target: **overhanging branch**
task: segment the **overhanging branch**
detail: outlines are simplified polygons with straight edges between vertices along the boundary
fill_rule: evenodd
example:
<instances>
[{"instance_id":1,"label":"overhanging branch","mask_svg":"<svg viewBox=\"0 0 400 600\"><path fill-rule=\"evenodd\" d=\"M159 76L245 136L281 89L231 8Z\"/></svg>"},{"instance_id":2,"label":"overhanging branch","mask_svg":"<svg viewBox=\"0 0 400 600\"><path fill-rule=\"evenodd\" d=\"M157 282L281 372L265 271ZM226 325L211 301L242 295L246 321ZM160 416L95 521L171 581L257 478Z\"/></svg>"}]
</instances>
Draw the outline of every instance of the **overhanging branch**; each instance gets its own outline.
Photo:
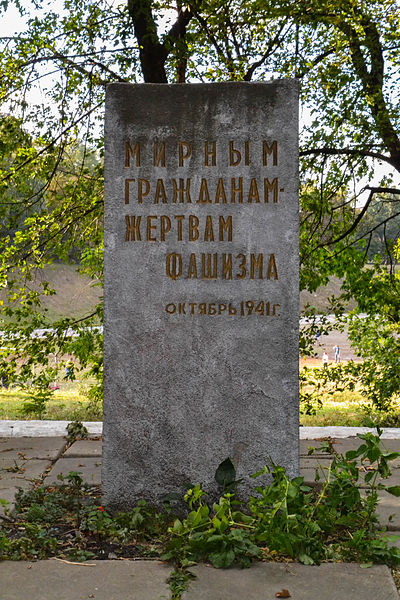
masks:
<instances>
[{"instance_id":1,"label":"overhanging branch","mask_svg":"<svg viewBox=\"0 0 400 600\"><path fill-rule=\"evenodd\" d=\"M355 148L315 148L307 150L300 151L299 156L307 156L316 155L331 156L340 155L368 157L377 159L386 162L390 164L396 168L396 165L394 161L392 161L391 157L380 153L368 150L359 149Z\"/></svg>"}]
</instances>

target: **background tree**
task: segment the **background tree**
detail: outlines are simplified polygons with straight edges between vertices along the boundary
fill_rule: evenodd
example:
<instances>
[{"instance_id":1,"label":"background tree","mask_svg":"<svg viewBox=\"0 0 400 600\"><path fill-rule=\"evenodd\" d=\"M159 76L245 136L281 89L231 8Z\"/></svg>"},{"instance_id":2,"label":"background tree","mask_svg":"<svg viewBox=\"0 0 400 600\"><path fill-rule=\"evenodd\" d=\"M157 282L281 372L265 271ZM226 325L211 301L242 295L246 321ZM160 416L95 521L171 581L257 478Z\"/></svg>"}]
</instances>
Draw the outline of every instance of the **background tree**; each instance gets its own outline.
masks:
<instances>
[{"instance_id":1,"label":"background tree","mask_svg":"<svg viewBox=\"0 0 400 600\"><path fill-rule=\"evenodd\" d=\"M82 248L85 263L95 277L101 275L101 222L102 210L101 179L103 102L106 84L113 82L257 81L280 77L297 77L301 82L302 115L301 150L302 287L314 291L333 274L345 278L345 294L355 297L372 312L379 310L378 294L368 292L371 286L382 289L382 271L378 264L365 275L364 265L368 258L371 228L364 224L372 213L384 222L383 235L399 216L400 132L399 81L400 8L395 0L279 0L195 0L189 3L148 0L128 0L127 5L101 0L70 0L48 7L38 0L33 0L30 6L16 4L27 23L24 33L0 39L0 98L3 114L12 114L34 141L28 155L3 171L0 201L5 202L4 185L14 190L23 185L23 169L37 170L43 188L21 193L29 205L44 206L34 217L27 217L4 254L2 276L16 281L22 268L26 273L59 255L66 240ZM71 147L86 148L80 160L74 163L67 185L57 186L55 181L67 167ZM57 336L65 341L66 321L56 325ZM96 153L97 167L88 169L87 153ZM378 207L390 199L390 216ZM90 336L90 320L85 321L85 336Z\"/></svg>"}]
</instances>

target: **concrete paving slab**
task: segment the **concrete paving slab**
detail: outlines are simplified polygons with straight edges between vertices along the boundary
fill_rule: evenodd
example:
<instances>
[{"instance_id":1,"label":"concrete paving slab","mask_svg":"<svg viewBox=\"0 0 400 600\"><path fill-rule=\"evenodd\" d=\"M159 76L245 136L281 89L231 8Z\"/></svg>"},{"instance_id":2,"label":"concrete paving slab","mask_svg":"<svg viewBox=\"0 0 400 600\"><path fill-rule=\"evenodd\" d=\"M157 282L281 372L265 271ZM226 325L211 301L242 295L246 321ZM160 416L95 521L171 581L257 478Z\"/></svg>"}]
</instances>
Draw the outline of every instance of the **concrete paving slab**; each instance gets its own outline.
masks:
<instances>
[{"instance_id":1,"label":"concrete paving slab","mask_svg":"<svg viewBox=\"0 0 400 600\"><path fill-rule=\"evenodd\" d=\"M65 451L64 456L69 458L76 457L102 457L102 440L79 440L75 442Z\"/></svg>"},{"instance_id":2,"label":"concrete paving slab","mask_svg":"<svg viewBox=\"0 0 400 600\"><path fill-rule=\"evenodd\" d=\"M44 485L55 484L59 484L60 480L56 477L62 473L65 477L71 471L76 471L81 473L85 483L92 485L101 485L101 458L85 457L76 457L74 458L62 458L57 461L44 481Z\"/></svg>"},{"instance_id":3,"label":"concrete paving slab","mask_svg":"<svg viewBox=\"0 0 400 600\"><path fill-rule=\"evenodd\" d=\"M48 460L33 459L27 460L14 460L10 457L5 458L0 455L0 462L1 466L0 475L0 498L4 499L8 502L7 511L12 512L15 506L15 496L19 487L25 491L32 487L32 482L40 478L45 471L52 463ZM4 508L1 506L0 514L4 515Z\"/></svg>"},{"instance_id":4,"label":"concrete paving slab","mask_svg":"<svg viewBox=\"0 0 400 600\"><path fill-rule=\"evenodd\" d=\"M9 468L5 468L0 471L0 487L2 487L2 482L8 480L26 480L30 482L41 477L41 476L52 463L47 460L31 459L26 461L10 462Z\"/></svg>"},{"instance_id":5,"label":"concrete paving slab","mask_svg":"<svg viewBox=\"0 0 400 600\"><path fill-rule=\"evenodd\" d=\"M377 514L381 525L385 527L390 531L400 530L400 499L387 493L381 492L379 495L379 501L377 509Z\"/></svg>"},{"instance_id":6,"label":"concrete paving slab","mask_svg":"<svg viewBox=\"0 0 400 600\"><path fill-rule=\"evenodd\" d=\"M322 442L313 440L309 440L308 439L304 440L300 440L300 453L301 457L306 456L308 456L308 451L310 447L315 449L313 454L310 456L321 456L325 457L327 456L326 452L321 452L323 451L319 450L320 447Z\"/></svg>"},{"instance_id":7,"label":"concrete paving slab","mask_svg":"<svg viewBox=\"0 0 400 600\"><path fill-rule=\"evenodd\" d=\"M15 496L18 491L18 487L14 487L10 485L6 488L0 488L0 499L4 500L7 503L6 506L0 505L0 517L11 514L15 507ZM22 489L27 489L30 487L26 481L26 486Z\"/></svg>"},{"instance_id":8,"label":"concrete paving slab","mask_svg":"<svg viewBox=\"0 0 400 600\"><path fill-rule=\"evenodd\" d=\"M387 536L391 538L390 543L391 546L394 546L400 549L400 530L390 530L392 531L388 531L383 534L385 537Z\"/></svg>"},{"instance_id":9,"label":"concrete paving slab","mask_svg":"<svg viewBox=\"0 0 400 600\"><path fill-rule=\"evenodd\" d=\"M320 467L324 469L328 468L332 461L332 458L325 455L326 456L321 456L301 457L301 467L304 469L310 469L310 468L314 469Z\"/></svg>"},{"instance_id":10,"label":"concrete paving slab","mask_svg":"<svg viewBox=\"0 0 400 600\"><path fill-rule=\"evenodd\" d=\"M189 590L183 594L182 600L253 600L276 600L278 594L287 589L292 600L347 600L353 599L368 600L400 600L388 567L382 566L374 566L368 569L363 569L357 564L323 564L319 566L307 566L295 563L256 563L249 569L239 569L219 570L202 565L190 569L198 577L191 582Z\"/></svg>"},{"instance_id":11,"label":"concrete paving slab","mask_svg":"<svg viewBox=\"0 0 400 600\"><path fill-rule=\"evenodd\" d=\"M335 439L333 444L336 450L344 455L348 450L353 450L358 448L364 441L357 438L348 438L346 439ZM399 440L395 439L382 439L382 447L389 452L400 451L400 445Z\"/></svg>"},{"instance_id":12,"label":"concrete paving slab","mask_svg":"<svg viewBox=\"0 0 400 600\"><path fill-rule=\"evenodd\" d=\"M6 437L0 438L0 460L4 457L22 457L40 459L56 460L60 456L66 445L66 439L60 436L55 437L22 437L18 438L12 437Z\"/></svg>"},{"instance_id":13,"label":"concrete paving slab","mask_svg":"<svg viewBox=\"0 0 400 600\"><path fill-rule=\"evenodd\" d=\"M166 581L172 569L163 563L155 561L92 561L82 564L68 564L52 559L52 560L33 562L17 562L5 561L0 564L0 600L55 600L86 600L91 598L95 600L167 600L170 596L169 588Z\"/></svg>"}]
</instances>

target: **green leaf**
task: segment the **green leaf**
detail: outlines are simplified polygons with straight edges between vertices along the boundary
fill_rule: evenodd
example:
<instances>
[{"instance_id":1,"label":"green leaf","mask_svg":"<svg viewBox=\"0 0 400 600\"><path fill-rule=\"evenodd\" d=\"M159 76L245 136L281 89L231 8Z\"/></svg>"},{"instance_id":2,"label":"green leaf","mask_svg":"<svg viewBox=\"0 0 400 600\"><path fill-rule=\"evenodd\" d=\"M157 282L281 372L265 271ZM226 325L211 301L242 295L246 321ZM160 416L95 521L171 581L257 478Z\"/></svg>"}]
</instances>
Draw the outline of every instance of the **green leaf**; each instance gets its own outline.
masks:
<instances>
[{"instance_id":1,"label":"green leaf","mask_svg":"<svg viewBox=\"0 0 400 600\"><path fill-rule=\"evenodd\" d=\"M226 551L210 553L209 558L214 567L219 568L226 568L230 566L234 562L235 558L235 554L233 550L228 550Z\"/></svg>"},{"instance_id":2,"label":"green leaf","mask_svg":"<svg viewBox=\"0 0 400 600\"><path fill-rule=\"evenodd\" d=\"M302 563L306 565L311 565L315 564L315 562L310 556L303 552L299 552L298 556L298 560Z\"/></svg>"},{"instance_id":3,"label":"green leaf","mask_svg":"<svg viewBox=\"0 0 400 600\"><path fill-rule=\"evenodd\" d=\"M220 464L216 470L215 475L215 479L219 485L224 488L228 486L234 482L236 478L236 471L232 462L229 457Z\"/></svg>"}]
</instances>

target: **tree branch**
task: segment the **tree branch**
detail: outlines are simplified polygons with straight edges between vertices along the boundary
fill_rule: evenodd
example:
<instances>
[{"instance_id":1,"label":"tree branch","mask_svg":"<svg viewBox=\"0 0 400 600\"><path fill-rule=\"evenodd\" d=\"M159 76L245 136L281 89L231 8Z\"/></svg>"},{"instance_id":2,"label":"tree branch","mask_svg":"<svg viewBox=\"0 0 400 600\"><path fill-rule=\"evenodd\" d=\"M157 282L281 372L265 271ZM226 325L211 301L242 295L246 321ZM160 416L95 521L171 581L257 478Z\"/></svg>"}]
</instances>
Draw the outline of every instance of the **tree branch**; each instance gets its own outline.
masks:
<instances>
[{"instance_id":1,"label":"tree branch","mask_svg":"<svg viewBox=\"0 0 400 600\"><path fill-rule=\"evenodd\" d=\"M266 50L259 60L252 64L247 71L243 78L244 81L250 81L255 71L258 67L262 66L264 62L265 62L272 52L274 48L278 48L286 35L282 36L280 35L284 28L286 24L284 21L274 39L270 41Z\"/></svg>"},{"instance_id":2,"label":"tree branch","mask_svg":"<svg viewBox=\"0 0 400 600\"><path fill-rule=\"evenodd\" d=\"M151 0L128 0L128 11L133 22L134 26L135 35L138 42L140 59L144 81L154 83L168 83L165 65L166 60L178 39L185 37L187 27L194 15L194 6L189 4L187 9L178 11L178 17L165 37L163 42L161 43L158 36L156 23L152 11ZM200 4L200 0L195 0L194 4Z\"/></svg>"},{"instance_id":3,"label":"tree branch","mask_svg":"<svg viewBox=\"0 0 400 600\"><path fill-rule=\"evenodd\" d=\"M372 187L366 186L365 190L370 190L370 193L368 199L360 212L357 217L349 228L337 238L328 242L320 244L316 247L321 247L333 245L341 241L353 232L365 214L373 198L374 194L379 193L386 193L395 194L400 196L400 190L396 188ZM387 219L379 224L378 228L379 227L389 219Z\"/></svg>"},{"instance_id":4,"label":"tree branch","mask_svg":"<svg viewBox=\"0 0 400 600\"><path fill-rule=\"evenodd\" d=\"M318 155L322 155L326 156L331 155L337 155L360 156L375 158L383 161L388 163L397 168L397 163L392 157L373 151L354 148L326 148L317 148L306 150L300 151L299 154L301 156Z\"/></svg>"}]
</instances>

